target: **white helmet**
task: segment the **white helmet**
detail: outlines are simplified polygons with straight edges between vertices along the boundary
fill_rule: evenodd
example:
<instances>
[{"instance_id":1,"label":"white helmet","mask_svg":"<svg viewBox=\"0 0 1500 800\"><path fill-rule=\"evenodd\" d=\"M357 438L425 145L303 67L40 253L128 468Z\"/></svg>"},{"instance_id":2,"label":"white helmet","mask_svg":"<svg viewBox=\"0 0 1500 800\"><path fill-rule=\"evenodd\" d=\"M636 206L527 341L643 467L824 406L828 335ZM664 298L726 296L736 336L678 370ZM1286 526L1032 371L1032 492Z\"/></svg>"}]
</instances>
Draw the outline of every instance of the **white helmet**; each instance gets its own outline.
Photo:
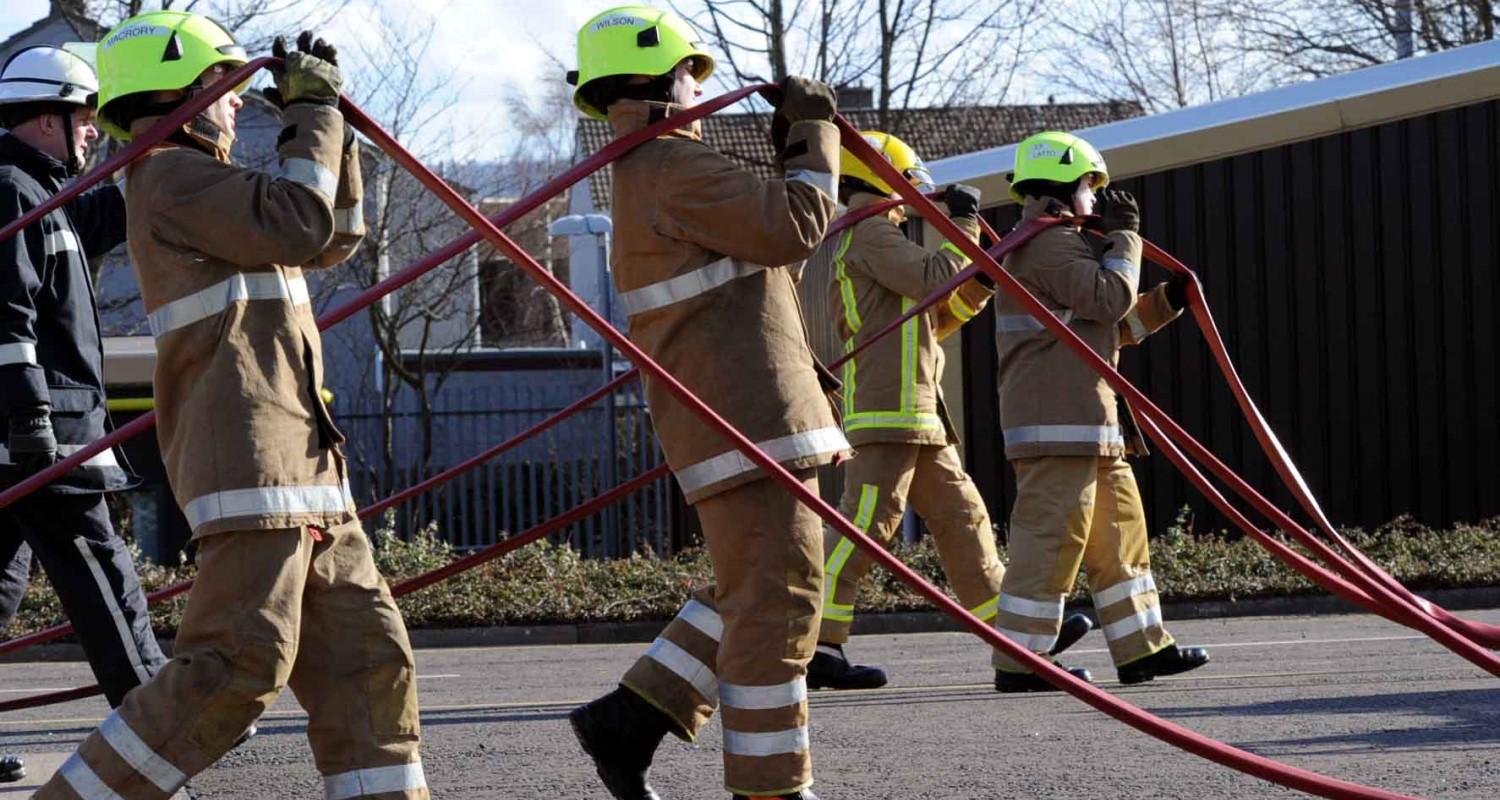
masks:
<instances>
[{"instance_id":1,"label":"white helmet","mask_svg":"<svg viewBox=\"0 0 1500 800\"><path fill-rule=\"evenodd\" d=\"M97 102L98 82L94 69L86 56L85 46L34 46L17 51L0 68L0 106L24 103L50 102L91 106Z\"/></svg>"}]
</instances>

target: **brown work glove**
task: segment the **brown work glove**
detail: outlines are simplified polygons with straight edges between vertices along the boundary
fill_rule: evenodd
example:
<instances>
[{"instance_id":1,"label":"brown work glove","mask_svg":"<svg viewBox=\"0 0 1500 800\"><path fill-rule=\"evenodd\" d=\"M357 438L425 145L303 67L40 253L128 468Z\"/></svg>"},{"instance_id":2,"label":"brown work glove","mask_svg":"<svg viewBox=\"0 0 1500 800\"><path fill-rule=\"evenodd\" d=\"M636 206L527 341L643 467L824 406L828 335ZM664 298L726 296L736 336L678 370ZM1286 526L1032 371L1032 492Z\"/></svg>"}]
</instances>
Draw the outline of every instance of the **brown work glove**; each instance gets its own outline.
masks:
<instances>
[{"instance_id":1,"label":"brown work glove","mask_svg":"<svg viewBox=\"0 0 1500 800\"><path fill-rule=\"evenodd\" d=\"M828 85L816 80L789 75L779 86L775 100L775 110L771 125L771 140L775 151L779 156L784 153L792 124L801 121L831 121L836 113L836 96Z\"/></svg>"},{"instance_id":2,"label":"brown work glove","mask_svg":"<svg viewBox=\"0 0 1500 800\"><path fill-rule=\"evenodd\" d=\"M1109 190L1104 193L1104 207L1101 212L1102 226L1106 233L1126 230L1139 233L1140 217L1137 201L1129 192Z\"/></svg>"},{"instance_id":3,"label":"brown work glove","mask_svg":"<svg viewBox=\"0 0 1500 800\"><path fill-rule=\"evenodd\" d=\"M270 68L276 86L263 91L267 99L282 109L293 103L305 102L332 106L337 105L343 78L337 64L337 48L320 38L314 40L312 31L304 31L297 37L297 51L288 52L284 38L279 36L273 42L272 55L283 60L282 65Z\"/></svg>"}]
</instances>

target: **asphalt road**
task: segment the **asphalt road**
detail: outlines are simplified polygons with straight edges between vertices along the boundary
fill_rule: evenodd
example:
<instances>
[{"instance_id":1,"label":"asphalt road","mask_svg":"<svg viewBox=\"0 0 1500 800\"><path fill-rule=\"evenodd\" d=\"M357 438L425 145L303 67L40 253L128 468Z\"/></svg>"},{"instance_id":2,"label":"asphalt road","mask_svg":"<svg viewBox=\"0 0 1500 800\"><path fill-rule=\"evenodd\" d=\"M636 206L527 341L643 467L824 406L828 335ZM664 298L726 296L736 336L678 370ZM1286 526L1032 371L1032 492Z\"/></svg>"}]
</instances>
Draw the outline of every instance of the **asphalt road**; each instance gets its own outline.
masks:
<instances>
[{"instance_id":1,"label":"asphalt road","mask_svg":"<svg viewBox=\"0 0 1500 800\"><path fill-rule=\"evenodd\" d=\"M1211 646L1214 663L1188 676L1127 688L1118 686L1097 632L1082 642L1067 663L1091 668L1107 690L1176 723L1259 754L1314 771L1420 797L1500 799L1500 682L1418 634L1365 615L1204 620L1170 625L1180 642ZM1054 798L1189 798L1193 800L1287 797L1297 793L1225 769L1136 732L1065 696L1001 696L992 692L986 654L980 642L960 633L857 637L848 649L858 660L885 665L894 679L884 691L813 694L813 733L818 793L824 800ZM565 724L567 709L606 690L643 647L639 645L424 650L418 654L424 725L424 764L434 796L454 798L605 798ZM316 798L323 794L304 741L305 719L288 692L262 722L260 735L192 782L196 798ZM0 717L0 751L29 751L37 773L72 749L107 712L101 698ZM666 800L721 798L717 726L692 746L669 738L658 755L653 782ZM0 697L89 681L85 664L0 665ZM1472 617L1500 624L1500 610L1470 613ZM25 795L25 788L0 785L0 797Z\"/></svg>"}]
</instances>

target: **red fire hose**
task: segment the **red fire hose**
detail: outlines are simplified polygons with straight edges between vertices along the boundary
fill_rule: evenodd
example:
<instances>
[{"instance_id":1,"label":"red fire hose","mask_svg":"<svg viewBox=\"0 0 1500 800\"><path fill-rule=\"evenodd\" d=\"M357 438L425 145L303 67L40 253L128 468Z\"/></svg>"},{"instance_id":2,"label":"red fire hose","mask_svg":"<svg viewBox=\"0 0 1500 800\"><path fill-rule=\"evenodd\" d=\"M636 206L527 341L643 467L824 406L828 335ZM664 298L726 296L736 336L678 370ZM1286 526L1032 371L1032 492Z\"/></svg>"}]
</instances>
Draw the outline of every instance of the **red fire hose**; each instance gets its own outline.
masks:
<instances>
[{"instance_id":1,"label":"red fire hose","mask_svg":"<svg viewBox=\"0 0 1500 800\"><path fill-rule=\"evenodd\" d=\"M1090 685L1078 681L1048 661L1020 647L967 612L863 534L718 415L599 316L453 190L422 165L352 103L346 103L346 117L508 257L528 271L561 300L754 463L876 560L990 643L1079 699L1141 730L1194 753L1257 776L1325 797L1391 798L1399 795L1329 778L1281 764L1216 742L1146 713ZM925 213L943 233L1008 290L1016 294L1033 314L1069 345L1083 347L1083 355L1100 361L1107 380L1124 384L1115 388L1134 400L1154 421L1165 425L1174 438L1186 437L1183 431L1079 341L1067 341L1071 333L1063 327L979 247L968 240L912 187L907 201ZM843 118L838 119L846 147L902 191L908 188L890 165L876 155ZM1201 460L1206 454L1190 440L1184 443Z\"/></svg>"}]
</instances>

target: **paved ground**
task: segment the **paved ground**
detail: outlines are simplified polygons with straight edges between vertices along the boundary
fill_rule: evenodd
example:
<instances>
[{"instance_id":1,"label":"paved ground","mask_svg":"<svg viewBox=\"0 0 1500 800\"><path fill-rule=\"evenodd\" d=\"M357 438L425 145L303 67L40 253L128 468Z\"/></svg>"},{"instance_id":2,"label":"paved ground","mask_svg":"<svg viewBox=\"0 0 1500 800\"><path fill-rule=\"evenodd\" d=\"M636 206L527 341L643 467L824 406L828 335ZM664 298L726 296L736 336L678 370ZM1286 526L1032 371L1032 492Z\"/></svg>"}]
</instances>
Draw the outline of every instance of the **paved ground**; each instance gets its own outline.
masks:
<instances>
[{"instance_id":1,"label":"paved ground","mask_svg":"<svg viewBox=\"0 0 1500 800\"><path fill-rule=\"evenodd\" d=\"M1215 662L1190 676L1134 688L1104 684L1120 696L1177 723L1260 754L1311 770L1429 798L1500 798L1500 682L1424 638L1375 618L1356 616L1227 619L1177 623L1173 628L1180 641L1211 645ZM1188 798L1195 800L1285 797L1296 794L1226 770L1137 733L1064 696L998 696L989 689L986 657L977 642L959 633L857 638L850 649L858 657L891 668L894 686L877 692L814 694L813 717L818 790L825 800L1052 798ZM579 646L430 650L419 652L427 772L435 796L453 798L604 798L577 750L564 720L568 708L608 688L641 646ZM303 739L306 720L288 694L261 723L261 734L193 783L201 798L316 798L322 794ZM0 750L30 751L39 770L74 746L106 711L100 698L0 717ZM667 800L720 798L716 726L695 747L669 739L659 756L655 783ZM77 685L88 678L84 664L0 665L0 696ZM1092 668L1099 679L1114 676L1097 634L1085 640L1071 662ZM1472 613L1473 617L1500 624L1500 610Z\"/></svg>"}]
</instances>

